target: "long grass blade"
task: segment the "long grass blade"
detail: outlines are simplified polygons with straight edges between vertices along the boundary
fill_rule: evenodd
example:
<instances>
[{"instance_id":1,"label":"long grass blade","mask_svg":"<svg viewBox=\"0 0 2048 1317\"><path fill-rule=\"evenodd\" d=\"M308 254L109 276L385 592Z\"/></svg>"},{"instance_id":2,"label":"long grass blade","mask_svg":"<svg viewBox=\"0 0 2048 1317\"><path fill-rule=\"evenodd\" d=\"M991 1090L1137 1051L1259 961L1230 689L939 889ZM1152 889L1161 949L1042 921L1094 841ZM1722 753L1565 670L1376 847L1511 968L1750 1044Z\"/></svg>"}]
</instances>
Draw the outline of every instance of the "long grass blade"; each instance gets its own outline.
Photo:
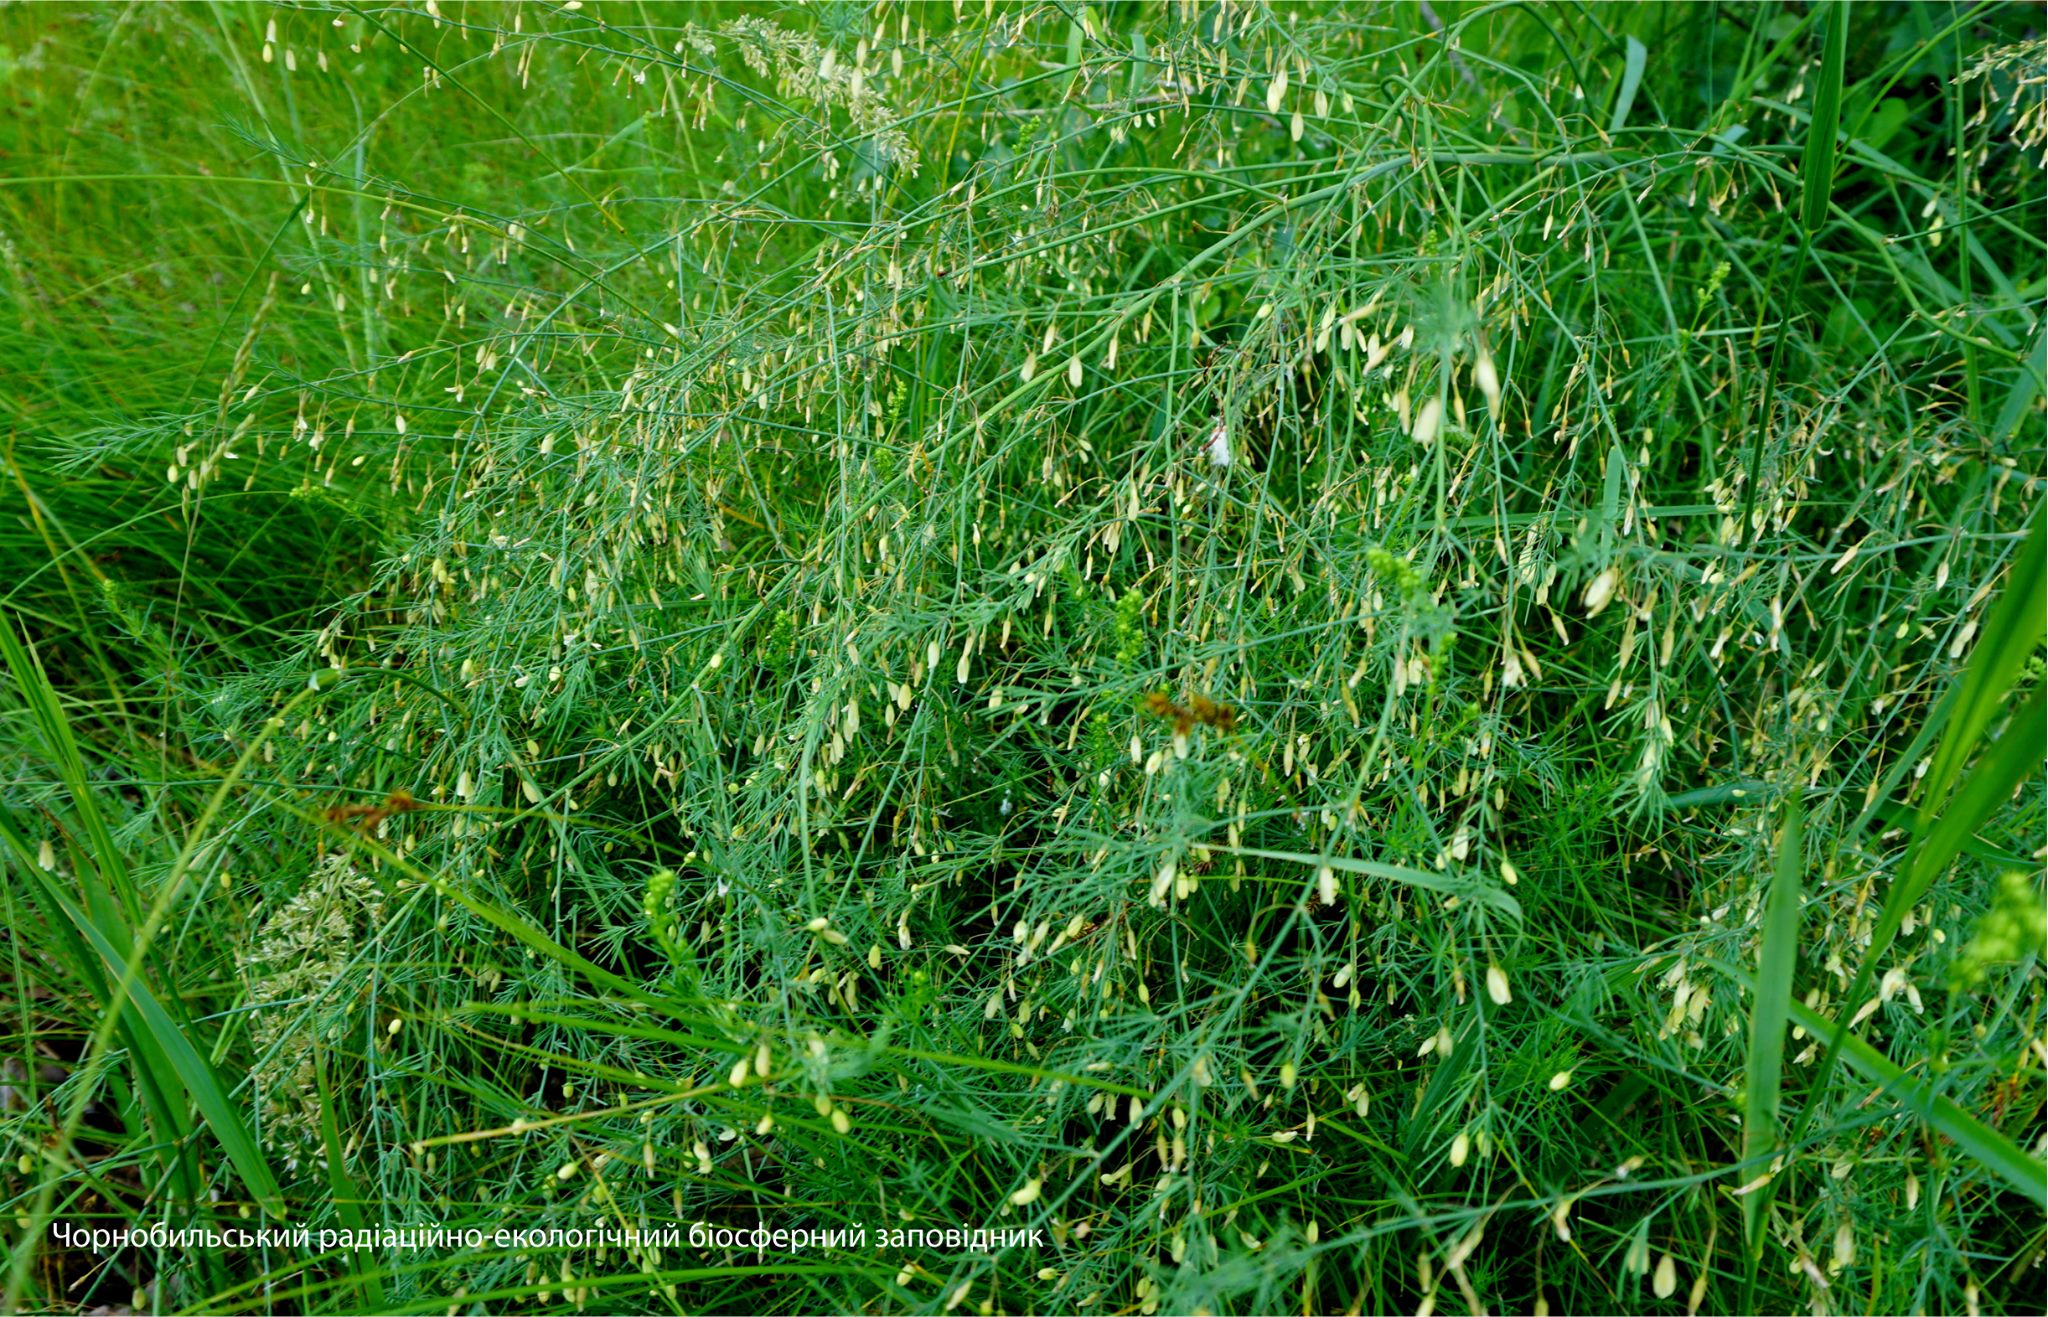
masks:
<instances>
[{"instance_id":1,"label":"long grass blade","mask_svg":"<svg viewBox=\"0 0 2048 1317\"><path fill-rule=\"evenodd\" d=\"M1852 1067L1880 1085L1906 1109L1927 1122L1929 1126L2038 1207L2048 1207L2048 1169L2016 1144L1907 1072L1859 1036L1845 1033L1840 1053ZM1818 1038L1833 1033L1838 1025L1802 1003L1791 1002L1791 1019L1809 1034Z\"/></svg>"},{"instance_id":2,"label":"long grass blade","mask_svg":"<svg viewBox=\"0 0 2048 1317\"><path fill-rule=\"evenodd\" d=\"M1517 921L1522 919L1521 904L1504 889L1474 880L1402 866L1342 857L1321 857L1305 853L1213 845L1208 848L1220 853L1292 863L1312 868L1325 866L1335 871L1388 880L1476 902Z\"/></svg>"},{"instance_id":3,"label":"long grass blade","mask_svg":"<svg viewBox=\"0 0 2048 1317\"><path fill-rule=\"evenodd\" d=\"M1638 92L1647 63L1647 47L1632 34L1625 38L1625 60L1624 71L1618 94L1609 120L1608 131L1612 133L1619 131L1625 124Z\"/></svg>"},{"instance_id":4,"label":"long grass blade","mask_svg":"<svg viewBox=\"0 0 2048 1317\"><path fill-rule=\"evenodd\" d=\"M1991 817L2020 782L2043 768L2043 690L2039 690L2017 711L2007 732L1982 755L1965 786L1951 796L1947 788L2018 679L2026 661L2042 642L2044 562L2048 562L2048 524L2037 506L2026 538L1956 693L1916 816L1916 835L1887 894L1859 968L1843 998L1844 1018L1854 1018L1906 917L1974 833ZM1836 1049L1832 1042L1815 1074L1816 1089L1830 1072Z\"/></svg>"},{"instance_id":5,"label":"long grass blade","mask_svg":"<svg viewBox=\"0 0 2048 1317\"><path fill-rule=\"evenodd\" d=\"M314 1068L320 1101L319 1126L328 1188L337 1217L344 1227L354 1232L361 1232L370 1223L364 1212L365 1205L372 1201L364 1196L347 1169L346 1154L336 1114L338 1108L329 1074L326 1054L324 1048L315 1051ZM367 1311L381 1311L386 1306L383 1285L375 1263L374 1251L359 1246L353 1252L352 1269L361 1287Z\"/></svg>"},{"instance_id":6,"label":"long grass blade","mask_svg":"<svg viewBox=\"0 0 2048 1317\"><path fill-rule=\"evenodd\" d=\"M1803 863L1803 808L1797 795L1791 795L1783 807L1776 868L1767 898L1752 1005L1745 1073L1743 1125L1743 1158L1746 1178L1765 1174L1777 1143L1787 1016L1797 964ZM1745 1226L1752 1254L1762 1246L1763 1195L1754 1194L1744 1199Z\"/></svg>"},{"instance_id":7,"label":"long grass blade","mask_svg":"<svg viewBox=\"0 0 2048 1317\"><path fill-rule=\"evenodd\" d=\"M163 1050L170 1065L257 1203L266 1211L281 1216L284 1202L278 1183L219 1073L170 1017L149 985L138 975L128 975L126 995L152 1039ZM129 969L122 954L78 908L58 895L62 909L117 979Z\"/></svg>"},{"instance_id":8,"label":"long grass blade","mask_svg":"<svg viewBox=\"0 0 2048 1317\"><path fill-rule=\"evenodd\" d=\"M1807 234L1814 234L1825 222L1832 195L1849 26L1849 6L1846 0L1834 0L1826 12L1826 43L1822 63L1814 87L1813 107L1801 170L1801 223Z\"/></svg>"},{"instance_id":9,"label":"long grass blade","mask_svg":"<svg viewBox=\"0 0 2048 1317\"><path fill-rule=\"evenodd\" d=\"M2044 700L2048 700L2048 689L2039 688L2013 712L2007 730L1978 757L1914 850L1905 885L1908 899L1917 901L1933 881L1968 846L1974 833L1998 813L2022 782L2040 771L2048 753L2048 728L2044 728Z\"/></svg>"},{"instance_id":10,"label":"long grass blade","mask_svg":"<svg viewBox=\"0 0 2048 1317\"><path fill-rule=\"evenodd\" d=\"M1823 1093L1837 1058L1850 1036L1848 1024L1861 1008L1905 918L1976 831L2002 806L2019 783L2043 768L2045 691L2038 689L2016 713L2006 733L1981 756L1964 787L1951 796L1946 789L2019 678L2026 660L2042 644L2044 559L2048 559L2048 528L2043 505L2036 505L2026 539L1954 696L1927 787L1916 816L1916 835L1889 890L1856 973L1840 1001L1840 1021L1830 1029L1828 1045L1813 1073L1812 1092ZM1816 1108L1810 1104L1801 1115L1797 1129L1802 1132Z\"/></svg>"},{"instance_id":11,"label":"long grass blade","mask_svg":"<svg viewBox=\"0 0 2048 1317\"><path fill-rule=\"evenodd\" d=\"M92 858L91 875L106 879L104 892L87 887L83 894L89 906L111 900L128 923L140 921L140 903L123 853L90 786L84 756L63 709L61 697L36 654L16 631L14 617L0 618L0 658L15 676L15 687L31 717L31 721L69 794L71 808L89 844Z\"/></svg>"},{"instance_id":12,"label":"long grass blade","mask_svg":"<svg viewBox=\"0 0 2048 1317\"><path fill-rule=\"evenodd\" d=\"M2048 503L2038 504L2029 520L2028 532L1996 603L1992 606L1979 633L1939 747L1924 783L1920 810L1923 832L1941 805L1968 755L1975 749L1985 729L1996 716L2029 657L2043 644L2044 628L2048 628Z\"/></svg>"}]
</instances>

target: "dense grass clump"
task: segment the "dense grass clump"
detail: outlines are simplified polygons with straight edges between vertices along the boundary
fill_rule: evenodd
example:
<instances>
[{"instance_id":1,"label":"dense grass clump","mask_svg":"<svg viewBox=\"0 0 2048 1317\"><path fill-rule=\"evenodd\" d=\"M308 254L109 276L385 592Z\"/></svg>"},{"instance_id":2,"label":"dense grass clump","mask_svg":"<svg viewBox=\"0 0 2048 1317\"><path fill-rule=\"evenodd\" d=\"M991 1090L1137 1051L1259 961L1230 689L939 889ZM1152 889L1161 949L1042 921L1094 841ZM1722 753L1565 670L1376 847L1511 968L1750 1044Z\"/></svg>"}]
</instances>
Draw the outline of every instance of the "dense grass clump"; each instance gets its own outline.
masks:
<instances>
[{"instance_id":1,"label":"dense grass clump","mask_svg":"<svg viewBox=\"0 0 2048 1317\"><path fill-rule=\"evenodd\" d=\"M2039 1308L2043 1251L2042 660L2044 50L2033 6L1266 4L661 6L411 5L0 9L0 369L9 511L0 529L8 1015L1 1103L12 1308L192 1311L2022 1311ZM52 1225L307 1226L300 1248L73 1247ZM677 1226L812 1231L756 1245L500 1241L494 1232ZM424 1248L318 1232L432 1226L482 1233ZM960 1229L1039 1232L1037 1246L944 1236Z\"/></svg>"}]
</instances>

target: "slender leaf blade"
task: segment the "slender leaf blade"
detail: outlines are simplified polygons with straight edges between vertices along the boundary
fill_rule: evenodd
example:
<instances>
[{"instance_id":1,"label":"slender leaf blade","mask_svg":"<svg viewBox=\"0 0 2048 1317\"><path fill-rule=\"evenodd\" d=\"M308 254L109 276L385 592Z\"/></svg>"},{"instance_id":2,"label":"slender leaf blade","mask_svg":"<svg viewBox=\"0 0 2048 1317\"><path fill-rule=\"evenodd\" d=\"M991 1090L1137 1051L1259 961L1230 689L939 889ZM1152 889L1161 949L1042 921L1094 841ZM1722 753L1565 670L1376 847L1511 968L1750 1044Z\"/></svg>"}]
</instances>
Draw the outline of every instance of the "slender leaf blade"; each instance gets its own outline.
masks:
<instances>
[{"instance_id":1,"label":"slender leaf blade","mask_svg":"<svg viewBox=\"0 0 2048 1317\"><path fill-rule=\"evenodd\" d=\"M1800 797L1792 794L1785 802L1776 869L1767 899L1752 1010L1745 1075L1743 1160L1751 1176L1759 1174L1777 1145L1780 1098L1787 1018L1797 960L1803 861L1803 821ZM1747 1232L1752 1250L1761 1246L1762 1194L1743 1199Z\"/></svg>"},{"instance_id":2,"label":"slender leaf blade","mask_svg":"<svg viewBox=\"0 0 2048 1317\"><path fill-rule=\"evenodd\" d=\"M1326 866L1336 871L1386 879L1476 902L1518 921L1522 919L1522 911L1518 901L1504 890L1484 883L1397 865L1346 858L1250 848L1212 845L1209 849L1222 853L1298 864L1311 867Z\"/></svg>"},{"instance_id":3,"label":"slender leaf blade","mask_svg":"<svg viewBox=\"0 0 2048 1317\"><path fill-rule=\"evenodd\" d=\"M1922 830L1945 798L1968 755L1998 712L2028 659L2042 643L2044 628L2048 628L2048 504L2037 505L2030 519L2027 534L1998 599L1987 614L1964 674L1947 729L1925 781L1921 806Z\"/></svg>"},{"instance_id":4,"label":"slender leaf blade","mask_svg":"<svg viewBox=\"0 0 2048 1317\"><path fill-rule=\"evenodd\" d=\"M131 976L126 995L165 1056L252 1195L270 1213L281 1216L283 1209L282 1193L266 1161L214 1067L176 1025L140 974ZM118 980L126 968L121 954L81 912L66 900L65 912Z\"/></svg>"},{"instance_id":5,"label":"slender leaf blade","mask_svg":"<svg viewBox=\"0 0 2048 1317\"><path fill-rule=\"evenodd\" d=\"M336 1105L328 1072L325 1053L323 1048L315 1053L315 1073L320 1102L319 1118L323 1157L331 1197L338 1217L346 1228L359 1233L369 1224L362 1207L372 1201L364 1196L347 1171L344 1146L335 1114ZM360 1284L369 1310L381 1310L386 1306L384 1292L371 1250L359 1247L354 1250L352 1269Z\"/></svg>"},{"instance_id":6,"label":"slender leaf blade","mask_svg":"<svg viewBox=\"0 0 2048 1317\"><path fill-rule=\"evenodd\" d=\"M1625 124L1641 84L1647 61L1647 49L1641 41L1631 35L1626 38L1625 66L1619 92L1608 125L1609 133L1619 131Z\"/></svg>"},{"instance_id":7,"label":"slender leaf blade","mask_svg":"<svg viewBox=\"0 0 2048 1317\"><path fill-rule=\"evenodd\" d=\"M1900 1100L1901 1105L1926 1121L1930 1126L2039 1207L2048 1207L2048 1170L2015 1143L1911 1075L1858 1035L1844 1034L1840 1052L1852 1067L1880 1084ZM1791 1019L1817 1038L1833 1031L1837 1024L1802 1003L1790 1002Z\"/></svg>"},{"instance_id":8,"label":"slender leaf blade","mask_svg":"<svg viewBox=\"0 0 2048 1317\"><path fill-rule=\"evenodd\" d=\"M1832 193L1845 66L1848 25L1848 6L1845 0L1838 0L1829 8L1823 61L1814 90L1815 95L1801 172L1802 192L1801 221L1806 234L1812 235L1824 223Z\"/></svg>"}]
</instances>

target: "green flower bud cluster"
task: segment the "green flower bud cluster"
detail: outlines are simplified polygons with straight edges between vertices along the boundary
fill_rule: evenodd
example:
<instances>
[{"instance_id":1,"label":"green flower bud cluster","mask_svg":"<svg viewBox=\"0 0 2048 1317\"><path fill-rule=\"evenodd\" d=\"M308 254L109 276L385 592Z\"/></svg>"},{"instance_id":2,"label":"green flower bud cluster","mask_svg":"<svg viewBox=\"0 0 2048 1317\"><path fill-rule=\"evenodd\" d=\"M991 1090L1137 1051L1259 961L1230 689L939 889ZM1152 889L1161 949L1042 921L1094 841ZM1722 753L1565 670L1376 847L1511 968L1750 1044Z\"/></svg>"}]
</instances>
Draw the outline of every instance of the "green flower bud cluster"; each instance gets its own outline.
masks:
<instances>
[{"instance_id":1,"label":"green flower bud cluster","mask_svg":"<svg viewBox=\"0 0 2048 1317\"><path fill-rule=\"evenodd\" d=\"M1366 557L1368 566L1375 576L1404 595L1413 595L1426 589L1426 581L1407 559L1382 548L1375 547L1367 550Z\"/></svg>"},{"instance_id":2,"label":"green flower bud cluster","mask_svg":"<svg viewBox=\"0 0 2048 1317\"><path fill-rule=\"evenodd\" d=\"M2030 955L2041 956L2048 941L2048 913L2044 913L2042 895L2025 873L2009 870L2000 877L1998 890L1990 908L1981 916L1971 938L1949 970L1952 982L1957 988L1971 988L1981 984L1991 966L2020 960Z\"/></svg>"},{"instance_id":3,"label":"green flower bud cluster","mask_svg":"<svg viewBox=\"0 0 2048 1317\"><path fill-rule=\"evenodd\" d=\"M1144 653L1146 638L1143 627L1143 596L1136 587L1131 587L1119 598L1116 609L1114 628L1117 663L1127 668L1135 666Z\"/></svg>"},{"instance_id":4,"label":"green flower bud cluster","mask_svg":"<svg viewBox=\"0 0 2048 1317\"><path fill-rule=\"evenodd\" d=\"M676 886L677 877L673 870L664 868L650 874L643 895L643 914L650 930L656 941L673 961L681 958L668 909L668 901Z\"/></svg>"},{"instance_id":5,"label":"green flower bud cluster","mask_svg":"<svg viewBox=\"0 0 2048 1317\"><path fill-rule=\"evenodd\" d=\"M1702 313L1719 294L1731 271L1730 263L1723 261L1717 263L1711 272L1707 283L1699 288L1696 294L1697 302L1695 314Z\"/></svg>"}]
</instances>

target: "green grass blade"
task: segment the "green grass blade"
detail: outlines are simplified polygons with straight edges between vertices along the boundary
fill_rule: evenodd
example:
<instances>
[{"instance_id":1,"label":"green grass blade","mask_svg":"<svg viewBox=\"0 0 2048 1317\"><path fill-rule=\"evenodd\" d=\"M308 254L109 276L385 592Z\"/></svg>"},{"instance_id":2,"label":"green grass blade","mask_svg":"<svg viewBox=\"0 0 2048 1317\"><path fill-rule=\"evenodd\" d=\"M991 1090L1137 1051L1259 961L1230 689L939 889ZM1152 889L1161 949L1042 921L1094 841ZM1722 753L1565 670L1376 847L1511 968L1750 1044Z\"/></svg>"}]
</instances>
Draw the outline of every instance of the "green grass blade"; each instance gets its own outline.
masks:
<instances>
[{"instance_id":1,"label":"green grass blade","mask_svg":"<svg viewBox=\"0 0 2048 1317\"><path fill-rule=\"evenodd\" d=\"M1806 233L1812 235L1825 221L1832 193L1847 47L1849 7L1845 0L1838 0L1828 8L1824 56L1814 88L1813 106L1801 172L1801 222Z\"/></svg>"},{"instance_id":2,"label":"green grass blade","mask_svg":"<svg viewBox=\"0 0 2048 1317\"><path fill-rule=\"evenodd\" d=\"M116 903L129 923L141 920L140 904L121 847L117 845L96 797L88 783L85 761L58 694L39 659L16 631L14 618L0 619L0 657L15 677L15 687L28 710L31 721L68 792L73 813L91 846L94 873L106 877L106 893L87 891L87 903L97 905L103 895Z\"/></svg>"},{"instance_id":3,"label":"green grass blade","mask_svg":"<svg viewBox=\"0 0 2048 1317\"><path fill-rule=\"evenodd\" d=\"M1619 91L1607 127L1610 133L1619 131L1625 124L1638 92L1647 63L1647 47L1633 35L1626 36L1625 68Z\"/></svg>"},{"instance_id":4,"label":"green grass blade","mask_svg":"<svg viewBox=\"0 0 2048 1317\"><path fill-rule=\"evenodd\" d=\"M2038 690L2015 715L2007 732L1983 754L1962 789L1952 795L1945 789L2004 702L2011 686L2040 641L2043 620L2044 522L2037 506L2028 538L1986 625L1984 635L1957 692L1917 815L1918 836L1901 862L1856 975L1842 1000L1845 1017L1853 1018L1908 911L1920 901L1934 881L2025 777L2042 769L2044 744L2043 691ZM1817 1073L1817 1082L1827 1077L1834 1051L1833 1045Z\"/></svg>"},{"instance_id":5,"label":"green grass blade","mask_svg":"<svg viewBox=\"0 0 2048 1317\"><path fill-rule=\"evenodd\" d=\"M134 901L132 892L100 916L113 927L112 935L90 914L64 896L55 883L47 883L47 894L103 963L114 984L126 977L126 995L170 1074L156 1075L147 1049L140 1055L140 1078L163 1091L162 1107L174 1111L181 1107L178 1090L196 1106L253 1194L272 1213L282 1211L279 1188L221 1079L145 981L144 965L128 963L131 953L116 943L132 941L132 932L116 911ZM64 718L54 686L16 634L11 620L0 626L0 655L12 670L38 730L55 759L72 797L73 810L85 825L97 862L116 863L120 854L90 786L85 780L82 756Z\"/></svg>"},{"instance_id":6,"label":"green grass blade","mask_svg":"<svg viewBox=\"0 0 2048 1317\"><path fill-rule=\"evenodd\" d=\"M2027 536L1998 599L1985 618L1940 745L1923 787L1921 814L1923 832L1987 726L1997 715L2006 696L2029 658L2041 646L2048 621L2048 504L2037 505L2030 519Z\"/></svg>"},{"instance_id":7,"label":"green grass blade","mask_svg":"<svg viewBox=\"0 0 2048 1317\"><path fill-rule=\"evenodd\" d=\"M12 618L0 619L0 655L16 678L14 687L27 710L44 754L54 763L69 798L75 834L66 841L84 919L89 919L110 945L133 946L132 914L138 899L94 787L87 780L84 758L55 689L37 657L16 633ZM132 1013L121 1011L113 1018L133 1060L135 1091L166 1146L155 1155L176 1181L171 1193L195 1206L203 1195L193 1160L174 1151L187 1141L191 1128L178 1077L158 1039L137 1026ZM119 995L97 961L53 908L51 924L62 944L60 963L69 967L103 1012L112 1009ZM31 858L27 837L6 820L5 839L48 902L71 909L58 882Z\"/></svg>"},{"instance_id":8,"label":"green grass blade","mask_svg":"<svg viewBox=\"0 0 2048 1317\"><path fill-rule=\"evenodd\" d=\"M1906 881L1907 899L1917 902L1933 881L1971 842L1973 834L1999 812L2022 782L2040 770L2048 752L2048 729L2044 729L2044 700L2048 700L2048 689L2038 688L2013 715L2006 731L1981 754L1914 850Z\"/></svg>"},{"instance_id":9,"label":"green grass blade","mask_svg":"<svg viewBox=\"0 0 2048 1317\"><path fill-rule=\"evenodd\" d=\"M2048 325L2036 329L2032 342L2021 363L2013 371L2014 377L1993 429L1993 436L2001 442L2009 440L2035 405L2048 381Z\"/></svg>"},{"instance_id":10,"label":"green grass blade","mask_svg":"<svg viewBox=\"0 0 2048 1317\"><path fill-rule=\"evenodd\" d=\"M1991 864L2022 868L2032 863L2026 856L1986 841L1980 836L1973 835L1962 838L1958 846L1958 853L1981 859ZM1916 826L1916 815L1910 807L1897 802L1880 799L1874 802L1871 811L1873 817L1886 826L1909 830Z\"/></svg>"},{"instance_id":11,"label":"green grass blade","mask_svg":"<svg viewBox=\"0 0 2048 1317\"><path fill-rule=\"evenodd\" d=\"M91 952L65 912L65 898L57 882L36 863L33 847L9 818L0 813L0 834L31 881L27 891L28 899L42 905L59 952L53 959L71 973L100 1012L108 1009L115 993L99 957ZM182 1144L189 1136L190 1126L173 1070L152 1036L138 1029L132 1012L123 1011L117 1019L117 1034L135 1062L135 1091L150 1121L168 1145ZM199 1200L199 1183L188 1166L179 1169L183 1191L191 1202ZM109 925L109 941L127 942L128 934L111 910L100 915ZM74 851L74 859L82 865L87 859ZM158 1160L170 1161L168 1150Z\"/></svg>"},{"instance_id":12,"label":"green grass blade","mask_svg":"<svg viewBox=\"0 0 2048 1317\"><path fill-rule=\"evenodd\" d=\"M1863 1038L1842 1028L1839 1019L1830 1019L1800 1001L1788 1000L1787 1019L1813 1037L1840 1036L1840 1053L1853 1069L1879 1084L1907 1110L1927 1122L1933 1130L1965 1151L1968 1155L2038 1206L2048 1205L2048 1168L2009 1138L1990 1127L1897 1064ZM1757 980L1738 967L1715 961L1715 968L1746 988L1756 988Z\"/></svg>"},{"instance_id":13,"label":"green grass blade","mask_svg":"<svg viewBox=\"0 0 2048 1317\"><path fill-rule=\"evenodd\" d=\"M1999 709L2030 656L2042 641L2044 555L2048 542L2041 505L2031 516L2030 530L1953 700L1944 732L1917 815L1917 838L1901 861L1856 974L1841 999L1841 1020L1855 1019L1906 916L1975 831L2006 801L2015 786L2043 766L2043 691L2038 690L2016 714L2008 732L1986 752L1963 789L1952 798L1945 789ZM1846 1022L1836 1027L1811 1082L1815 1092L1823 1091L1839 1052L1849 1036ZM1810 1104L1798 1121L1802 1132L1814 1109Z\"/></svg>"},{"instance_id":14,"label":"green grass blade","mask_svg":"<svg viewBox=\"0 0 2048 1317\"><path fill-rule=\"evenodd\" d=\"M345 1228L360 1233L369 1223L362 1208L371 1201L360 1191L347 1170L344 1145L336 1118L336 1106L324 1048L316 1048L314 1069L320 1100L319 1122L326 1176L329 1191L337 1216ZM354 1252L353 1271L361 1287L367 1311L380 1311L386 1307L383 1288L371 1249L358 1247Z\"/></svg>"},{"instance_id":15,"label":"green grass blade","mask_svg":"<svg viewBox=\"0 0 2048 1317\"><path fill-rule=\"evenodd\" d=\"M1221 853L1293 863L1312 868L1326 866L1335 871L1390 880L1476 902L1517 921L1522 919L1522 909L1518 901L1504 889L1479 881L1407 867L1363 860L1241 847L1211 845L1209 849Z\"/></svg>"},{"instance_id":16,"label":"green grass blade","mask_svg":"<svg viewBox=\"0 0 2048 1317\"><path fill-rule=\"evenodd\" d=\"M1885 1088L1907 1109L2039 1207L2048 1206L2048 1170L2010 1139L1981 1122L1927 1084L1917 1080L1859 1036L1845 1033L1840 1051L1851 1066ZM1833 1032L1838 1025L1802 1003L1791 1002L1791 1019L1815 1038Z\"/></svg>"},{"instance_id":17,"label":"green grass blade","mask_svg":"<svg viewBox=\"0 0 2048 1317\"><path fill-rule=\"evenodd\" d=\"M117 980L127 975L126 995L155 1043L161 1048L190 1098L259 1205L272 1215L283 1215L283 1200L279 1186L220 1074L176 1024L139 973L130 973L122 953L70 901L62 901L63 910Z\"/></svg>"},{"instance_id":18,"label":"green grass blade","mask_svg":"<svg viewBox=\"0 0 2048 1317\"><path fill-rule=\"evenodd\" d=\"M1803 861L1803 811L1798 796L1789 796L1784 806L1776 869L1767 899L1752 1007L1745 1075L1743 1158L1745 1180L1765 1173L1769 1159L1776 1149L1788 1007L1791 1000L1798 953ZM1744 1198L1745 1225L1752 1255L1761 1247L1764 1195L1756 1192Z\"/></svg>"}]
</instances>

